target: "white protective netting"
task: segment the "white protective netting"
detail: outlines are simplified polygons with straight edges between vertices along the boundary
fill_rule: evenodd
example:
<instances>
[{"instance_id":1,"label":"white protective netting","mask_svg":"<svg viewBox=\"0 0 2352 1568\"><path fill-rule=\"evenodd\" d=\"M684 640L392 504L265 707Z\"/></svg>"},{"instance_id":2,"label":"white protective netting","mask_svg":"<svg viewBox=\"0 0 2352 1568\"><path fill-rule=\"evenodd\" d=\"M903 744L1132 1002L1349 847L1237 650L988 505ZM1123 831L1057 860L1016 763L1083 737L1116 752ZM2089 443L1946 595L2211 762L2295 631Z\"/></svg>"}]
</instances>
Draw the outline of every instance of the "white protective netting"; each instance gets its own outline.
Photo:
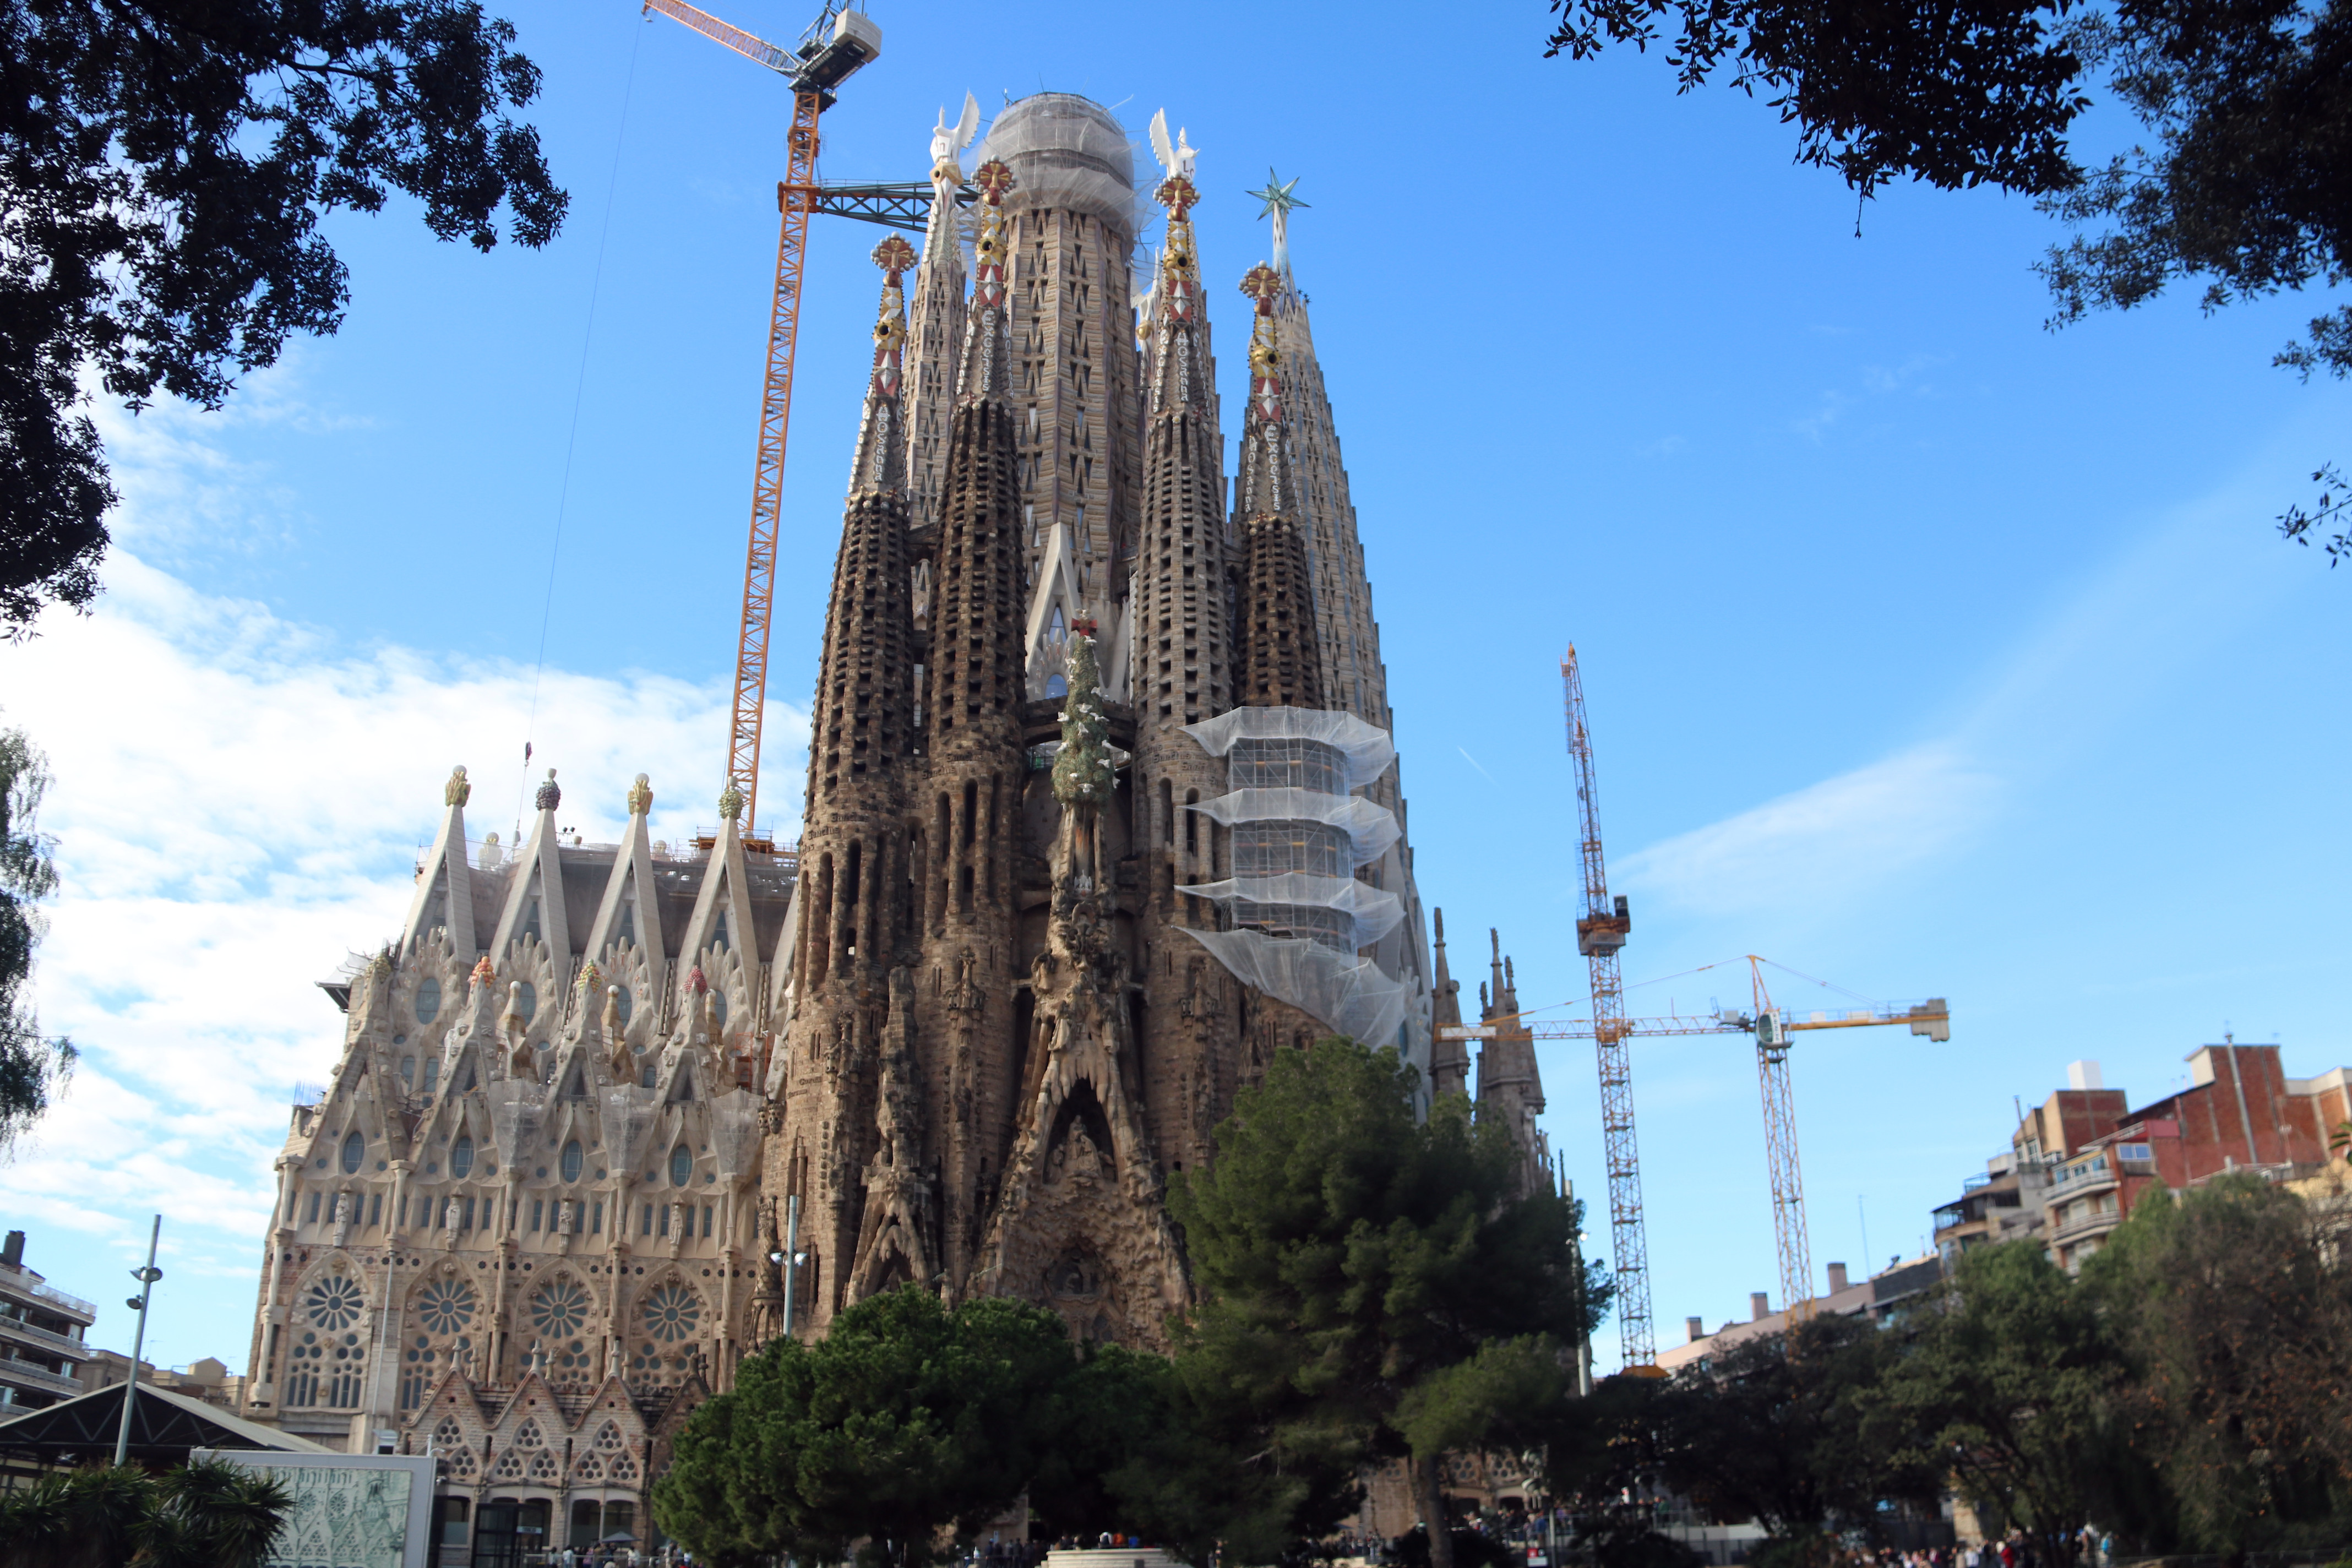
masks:
<instances>
[{"instance_id":1,"label":"white protective netting","mask_svg":"<svg viewBox=\"0 0 2352 1568\"><path fill-rule=\"evenodd\" d=\"M999 116L967 166L974 171L992 159L1001 159L1013 170L1014 184L1005 201L1010 209L1056 208L1077 211L1108 221L1134 234L1137 217L1134 155L1125 131L1105 108L1078 95L1049 91L1035 94L1007 106Z\"/></svg>"},{"instance_id":2,"label":"white protective netting","mask_svg":"<svg viewBox=\"0 0 2352 1568\"><path fill-rule=\"evenodd\" d=\"M1229 826L1243 823L1302 821L1318 823L1338 828L1349 838L1354 867L1368 864L1379 858L1400 837L1401 829L1391 811L1360 797L1337 795L1302 788L1246 788L1184 807Z\"/></svg>"},{"instance_id":3,"label":"white protective netting","mask_svg":"<svg viewBox=\"0 0 2352 1568\"><path fill-rule=\"evenodd\" d=\"M1403 910L1397 897L1351 878L1293 872L1272 876L1231 878L1214 882L1178 887L1179 892L1220 902L1237 903L1236 920L1252 919L1248 905L1328 911L1339 919L1334 930L1349 951L1374 944L1403 918Z\"/></svg>"},{"instance_id":4,"label":"white protective netting","mask_svg":"<svg viewBox=\"0 0 2352 1568\"><path fill-rule=\"evenodd\" d=\"M633 1086L617 1086L603 1091L603 1142L617 1171L630 1172L647 1152L652 1130L659 1110L659 1091Z\"/></svg>"},{"instance_id":5,"label":"white protective netting","mask_svg":"<svg viewBox=\"0 0 2352 1568\"><path fill-rule=\"evenodd\" d=\"M1364 786L1382 776L1396 756L1389 733L1348 712L1277 707L1241 707L1213 719L1183 727L1210 755L1224 757L1238 742L1304 742L1333 749L1342 759L1341 794Z\"/></svg>"},{"instance_id":6,"label":"white protective netting","mask_svg":"<svg viewBox=\"0 0 2352 1568\"><path fill-rule=\"evenodd\" d=\"M489 1097L494 1138L502 1161L510 1172L521 1166L525 1148L535 1142L544 1121L545 1089L534 1082L522 1079L506 1079L492 1085Z\"/></svg>"},{"instance_id":7,"label":"white protective netting","mask_svg":"<svg viewBox=\"0 0 2352 1568\"><path fill-rule=\"evenodd\" d=\"M1393 1043L1409 1003L1404 984L1383 973L1371 960L1340 952L1311 942L1277 937L1253 929L1215 931L1182 927L1240 981L1309 1014L1338 1032L1373 1046Z\"/></svg>"},{"instance_id":8,"label":"white protective netting","mask_svg":"<svg viewBox=\"0 0 2352 1568\"><path fill-rule=\"evenodd\" d=\"M730 1180L758 1168L760 1138L760 1098L749 1089L738 1089L713 1097L709 1103L710 1137L718 1173L722 1180Z\"/></svg>"}]
</instances>

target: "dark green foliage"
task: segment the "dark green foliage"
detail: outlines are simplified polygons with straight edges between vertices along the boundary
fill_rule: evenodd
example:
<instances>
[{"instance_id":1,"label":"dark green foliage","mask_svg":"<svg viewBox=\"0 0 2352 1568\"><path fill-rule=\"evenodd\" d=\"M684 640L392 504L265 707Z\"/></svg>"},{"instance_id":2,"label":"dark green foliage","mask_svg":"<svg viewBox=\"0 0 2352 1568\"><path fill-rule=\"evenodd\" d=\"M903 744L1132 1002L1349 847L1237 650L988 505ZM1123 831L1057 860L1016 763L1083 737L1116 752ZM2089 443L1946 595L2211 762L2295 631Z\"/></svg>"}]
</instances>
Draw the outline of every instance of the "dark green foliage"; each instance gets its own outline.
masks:
<instances>
[{"instance_id":1,"label":"dark green foliage","mask_svg":"<svg viewBox=\"0 0 2352 1568\"><path fill-rule=\"evenodd\" d=\"M69 1073L77 1055L69 1040L45 1040L28 991L34 954L46 923L37 906L58 887L52 841L37 831L37 810L50 783L45 758L21 731L0 731L0 1156L44 1111Z\"/></svg>"},{"instance_id":2,"label":"dark green foliage","mask_svg":"<svg viewBox=\"0 0 2352 1568\"><path fill-rule=\"evenodd\" d=\"M1760 87L1800 134L1799 162L1836 169L1864 197L1887 182L1914 177L1948 189L1987 183L2032 195L2064 188L2074 181L2064 132L2088 103L2078 84L2083 64L2055 27L2061 5L1978 0L1932 6L1838 0L1831 4L1791 4L1782 0L1551 0L1560 17L1546 53L1583 59L1612 42L1644 49L1661 37L1660 21L1672 16L1679 30L1667 57L1684 92L1698 87L1728 63L1732 85L1752 94Z\"/></svg>"},{"instance_id":3,"label":"dark green foliage","mask_svg":"<svg viewBox=\"0 0 2352 1568\"><path fill-rule=\"evenodd\" d=\"M0 624L21 635L43 604L88 605L107 537L102 513L113 500L94 426L76 413L83 373L135 407L160 390L210 408L222 404L238 374L273 363L290 332L333 332L348 300L347 272L318 228L335 208L379 211L394 191L416 198L435 236L490 249L506 228L525 246L545 245L560 226L567 198L551 181L534 129L507 117L538 94L539 70L513 48L514 29L468 0L0 0Z\"/></svg>"},{"instance_id":4,"label":"dark green foliage","mask_svg":"<svg viewBox=\"0 0 2352 1568\"><path fill-rule=\"evenodd\" d=\"M2042 1540L2047 1561L2065 1561L2063 1540L2083 1527L2096 1484L2100 1434L2123 1373L2121 1359L2095 1307L2033 1240L1975 1249L1962 1256L1936 1310L1924 1314L1911 1342L1864 1400L1874 1432L1906 1462L1945 1469L1990 1531L2014 1528Z\"/></svg>"},{"instance_id":5,"label":"dark green foliage","mask_svg":"<svg viewBox=\"0 0 2352 1568\"><path fill-rule=\"evenodd\" d=\"M1452 1558L1456 1568L1524 1568L1524 1557L1503 1542L1477 1531L1457 1528L1451 1531ZM1396 1568L1430 1568L1431 1555L1427 1526L1421 1525L1389 1542Z\"/></svg>"},{"instance_id":6,"label":"dark green foliage","mask_svg":"<svg viewBox=\"0 0 2352 1568\"><path fill-rule=\"evenodd\" d=\"M0 1568L258 1568L294 1504L290 1492L268 1475L225 1463L201 1461L156 1476L132 1467L92 1467L43 1478L30 1489L0 1494Z\"/></svg>"},{"instance_id":7,"label":"dark green foliage","mask_svg":"<svg viewBox=\"0 0 2352 1568\"><path fill-rule=\"evenodd\" d=\"M1820 1556L1825 1529L1868 1527L1882 1502L1900 1498L1934 1504L1943 1478L1933 1467L1901 1461L1882 1433L1864 1432L1864 1397L1893 1366L1893 1343L1866 1320L1815 1316L1795 1331L1796 1355L1782 1336L1762 1336L1741 1342L1667 1386L1655 1399L1662 1479L1720 1524L1751 1520L1766 1529L1791 1567Z\"/></svg>"},{"instance_id":8,"label":"dark green foliage","mask_svg":"<svg viewBox=\"0 0 2352 1568\"><path fill-rule=\"evenodd\" d=\"M2345 1397L2352 1388L2352 1283L2328 1259L2312 1215L2297 1199L2254 1177L2238 1175L2185 1193L2179 1204L2144 1198L2084 1271L2082 1289L2097 1304L2128 1363L2130 1379L2119 1407L2169 1498L2180 1539L2204 1551L2226 1553L2338 1542L2352 1506L2352 1419Z\"/></svg>"},{"instance_id":9,"label":"dark green foliage","mask_svg":"<svg viewBox=\"0 0 2352 1568\"><path fill-rule=\"evenodd\" d=\"M703 1405L677 1440L673 1468L656 1487L652 1506L662 1528L702 1558L724 1566L786 1552L804 1561L840 1562L862 1543L861 1560L914 1568L932 1559L936 1536L950 1526L967 1538L1012 1505L1059 1438L1061 1391L1077 1366L1064 1324L1056 1315L1002 1298L973 1299L950 1310L919 1287L908 1286L856 1304L835 1319L825 1338L809 1344L780 1338L739 1368L735 1389Z\"/></svg>"},{"instance_id":10,"label":"dark green foliage","mask_svg":"<svg viewBox=\"0 0 2352 1568\"><path fill-rule=\"evenodd\" d=\"M1173 1176L1170 1197L1204 1301L1182 1326L1179 1366L1204 1412L1264 1433L1255 1464L1296 1490L1292 1530L1309 1540L1332 1529L1354 1500L1353 1472L1368 1459L1410 1456L1428 1489L1444 1452L1455 1447L1510 1445L1546 1404L1556 1405L1566 1347L1591 1330L1608 1293L1605 1279L1578 1267L1572 1247L1580 1206L1549 1192L1518 1194L1520 1156L1507 1129L1474 1121L1467 1100L1447 1096L1420 1122L1412 1112L1417 1074L1393 1053L1332 1037L1306 1051L1277 1052L1261 1084L1244 1089L1216 1135L1219 1154L1208 1170ZM1541 1363L1555 1374L1547 1385L1514 1376Z\"/></svg>"},{"instance_id":11,"label":"dark green foliage","mask_svg":"<svg viewBox=\"0 0 2352 1568\"><path fill-rule=\"evenodd\" d=\"M1589 1397L1565 1404L1541 1446L1545 1482L1557 1506L1567 1510L1578 1548L1598 1568L1694 1568L1697 1554L1657 1531L1654 1500L1664 1461L1668 1403L1675 1392L1664 1380L1618 1376L1600 1382Z\"/></svg>"}]
</instances>

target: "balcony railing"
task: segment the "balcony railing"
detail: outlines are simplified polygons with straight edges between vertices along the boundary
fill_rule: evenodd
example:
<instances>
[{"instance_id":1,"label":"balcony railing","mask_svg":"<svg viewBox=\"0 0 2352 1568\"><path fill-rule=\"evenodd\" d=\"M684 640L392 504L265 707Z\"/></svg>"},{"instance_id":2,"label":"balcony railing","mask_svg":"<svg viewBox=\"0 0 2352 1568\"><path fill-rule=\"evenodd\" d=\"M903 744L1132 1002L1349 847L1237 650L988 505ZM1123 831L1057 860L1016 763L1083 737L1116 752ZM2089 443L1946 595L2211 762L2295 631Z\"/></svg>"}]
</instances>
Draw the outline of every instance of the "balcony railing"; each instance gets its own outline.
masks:
<instances>
[{"instance_id":1,"label":"balcony railing","mask_svg":"<svg viewBox=\"0 0 2352 1568\"><path fill-rule=\"evenodd\" d=\"M95 1354L94 1349L82 1340L57 1333L0 1313L0 1337L12 1338L23 1342L54 1350L61 1353L85 1360Z\"/></svg>"},{"instance_id":2,"label":"balcony railing","mask_svg":"<svg viewBox=\"0 0 2352 1568\"><path fill-rule=\"evenodd\" d=\"M71 1396L89 1392L89 1388L75 1378L56 1373L26 1362L0 1356L0 1382L56 1391Z\"/></svg>"},{"instance_id":3,"label":"balcony railing","mask_svg":"<svg viewBox=\"0 0 2352 1568\"><path fill-rule=\"evenodd\" d=\"M2052 1242L2061 1244L2115 1228L2121 1221L2120 1214L2114 1211L2105 1211L2079 1216L2061 1224L2052 1233Z\"/></svg>"},{"instance_id":4,"label":"balcony railing","mask_svg":"<svg viewBox=\"0 0 2352 1568\"><path fill-rule=\"evenodd\" d=\"M0 1289L14 1289L54 1304L74 1313L94 1319L99 1312L94 1303L58 1289L22 1270L0 1264Z\"/></svg>"}]
</instances>

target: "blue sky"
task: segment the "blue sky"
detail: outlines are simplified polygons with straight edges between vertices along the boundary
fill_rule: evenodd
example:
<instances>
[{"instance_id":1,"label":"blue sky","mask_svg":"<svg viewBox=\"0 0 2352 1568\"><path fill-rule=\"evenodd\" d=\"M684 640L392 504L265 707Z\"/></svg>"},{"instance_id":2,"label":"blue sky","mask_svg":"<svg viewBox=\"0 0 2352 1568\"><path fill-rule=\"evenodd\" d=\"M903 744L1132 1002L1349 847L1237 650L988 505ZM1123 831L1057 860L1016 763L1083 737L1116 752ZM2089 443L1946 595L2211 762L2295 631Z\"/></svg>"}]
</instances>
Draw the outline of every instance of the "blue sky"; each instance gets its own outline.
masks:
<instances>
[{"instance_id":1,"label":"blue sky","mask_svg":"<svg viewBox=\"0 0 2352 1568\"><path fill-rule=\"evenodd\" d=\"M1862 211L1834 178L1790 164L1793 138L1767 106L1720 89L1679 98L1660 58L1544 61L1542 7L1349 7L934 6L874 0L886 49L825 120L826 177L919 179L936 110L1055 87L1110 103L1137 133L1162 104L1200 149L1203 270L1235 279L1268 248L1246 187L1302 175L1291 241L1339 418L1384 637L1421 884L1470 962L1499 925L1528 1004L1579 999L1573 811L1556 666L1570 639L1583 658L1615 884L1633 900L1629 983L1757 952L1872 996L1951 998L1950 1044L1869 1030L1805 1039L1795 1072L1815 1258L1864 1267L1921 1247L1929 1215L2082 1057L2142 1100L2170 1088L2200 1042L2279 1039L2297 1077L2352 1061L2341 1011L2347 829L2329 805L2346 772L2344 574L2276 539L2269 521L2346 443L2352 397L2268 366L2322 300L2288 299L2201 317L2189 294L2052 334L2032 261L2060 231L2019 199L1897 189ZM54 1281L110 1303L155 1207L167 1215L159 1357L243 1361L285 1095L332 1061L340 1020L310 984L395 924L451 763L471 766L484 826L511 814L528 731L584 831L617 823L629 776L648 771L669 833L709 815L717 790L788 96L776 78L670 23L581 1L504 5L548 81L536 118L574 207L546 253L436 246L406 206L332 223L355 296L341 335L301 344L216 416L168 407L104 419L126 497L107 600L0 656L0 710L51 750L66 891L41 970L43 1016L89 1052L65 1105L0 1179L0 1198ZM1658 1321L1743 1313L1748 1290L1777 1289L1751 1050L1729 1037L1644 1042L1635 1072ZM771 715L789 742L807 700L875 292L870 227L836 223L814 238L786 490ZM1582 1194L1602 1193L1590 1051L1561 1043L1543 1056L1551 1136ZM1725 968L1633 990L1637 1012L1745 998L1745 978ZM1238 397L1244 301L1216 285L1227 397ZM804 18L767 0L731 0L730 20L788 42ZM798 802L795 754L766 774L771 821ZM2127 141L2129 125L2093 116L2087 148ZM128 1315L110 1307L95 1335L127 1346Z\"/></svg>"}]
</instances>

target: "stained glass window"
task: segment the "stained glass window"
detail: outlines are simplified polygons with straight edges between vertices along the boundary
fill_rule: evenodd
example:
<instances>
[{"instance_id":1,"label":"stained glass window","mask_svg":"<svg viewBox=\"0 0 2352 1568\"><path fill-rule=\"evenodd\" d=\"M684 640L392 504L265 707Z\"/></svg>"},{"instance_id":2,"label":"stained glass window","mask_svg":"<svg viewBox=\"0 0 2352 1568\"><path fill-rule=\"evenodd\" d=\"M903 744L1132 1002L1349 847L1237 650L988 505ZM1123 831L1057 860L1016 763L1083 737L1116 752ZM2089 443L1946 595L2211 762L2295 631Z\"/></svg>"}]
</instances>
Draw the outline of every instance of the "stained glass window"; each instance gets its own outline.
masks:
<instances>
[{"instance_id":1,"label":"stained glass window","mask_svg":"<svg viewBox=\"0 0 2352 1568\"><path fill-rule=\"evenodd\" d=\"M469 1174L473 1165L475 1152L473 1141L469 1135L460 1134L452 1145L450 1154L450 1170L453 1176L462 1178Z\"/></svg>"},{"instance_id":2,"label":"stained glass window","mask_svg":"<svg viewBox=\"0 0 2352 1568\"><path fill-rule=\"evenodd\" d=\"M348 1327L359 1318L364 1308L363 1293L356 1281L341 1276L331 1276L312 1285L305 1299L307 1314L311 1323L331 1331L339 1331Z\"/></svg>"},{"instance_id":3,"label":"stained glass window","mask_svg":"<svg viewBox=\"0 0 2352 1568\"><path fill-rule=\"evenodd\" d=\"M560 1165L562 1182L570 1183L579 1181L584 1159L584 1152L579 1141L575 1139L566 1142L561 1152Z\"/></svg>"},{"instance_id":4,"label":"stained glass window","mask_svg":"<svg viewBox=\"0 0 2352 1568\"><path fill-rule=\"evenodd\" d=\"M440 983L437 978L428 977L419 982L415 997L415 1011L417 1022L421 1025L428 1025L437 1016L442 998Z\"/></svg>"},{"instance_id":5,"label":"stained glass window","mask_svg":"<svg viewBox=\"0 0 2352 1568\"><path fill-rule=\"evenodd\" d=\"M661 1342L676 1342L691 1335L698 1326L701 1302L689 1287L675 1280L656 1289L646 1299L640 1311L647 1332Z\"/></svg>"},{"instance_id":6,"label":"stained glass window","mask_svg":"<svg viewBox=\"0 0 2352 1568\"><path fill-rule=\"evenodd\" d=\"M690 1179L692 1165L692 1154L688 1145L682 1142L674 1147L669 1159L669 1177L672 1186L685 1186Z\"/></svg>"},{"instance_id":7,"label":"stained glass window","mask_svg":"<svg viewBox=\"0 0 2352 1568\"><path fill-rule=\"evenodd\" d=\"M360 1170L364 1155L365 1139L360 1131L354 1131L348 1133L341 1145L340 1161L342 1171L347 1174L355 1173Z\"/></svg>"},{"instance_id":8,"label":"stained glass window","mask_svg":"<svg viewBox=\"0 0 2352 1568\"><path fill-rule=\"evenodd\" d=\"M541 1287L530 1301L530 1317L533 1327L544 1335L565 1339L578 1332L588 1318L592 1301L585 1289L575 1280L565 1279L550 1281Z\"/></svg>"}]
</instances>

